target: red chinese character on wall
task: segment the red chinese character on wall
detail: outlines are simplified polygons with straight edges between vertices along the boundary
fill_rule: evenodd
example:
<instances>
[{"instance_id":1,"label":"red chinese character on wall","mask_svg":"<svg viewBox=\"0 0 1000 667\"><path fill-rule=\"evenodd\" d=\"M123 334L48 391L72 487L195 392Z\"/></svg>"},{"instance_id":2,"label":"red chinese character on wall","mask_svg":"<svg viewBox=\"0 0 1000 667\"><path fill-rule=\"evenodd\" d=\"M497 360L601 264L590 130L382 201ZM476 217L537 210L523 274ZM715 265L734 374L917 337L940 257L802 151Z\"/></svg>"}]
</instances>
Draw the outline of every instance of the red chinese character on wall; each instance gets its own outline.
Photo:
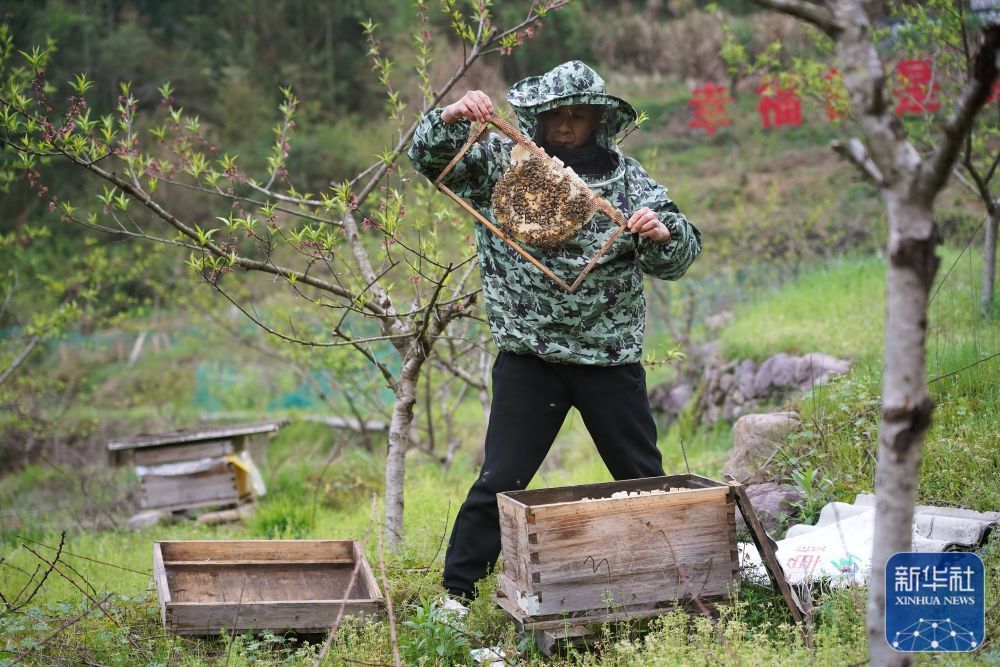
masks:
<instances>
[{"instance_id":1,"label":"red chinese character on wall","mask_svg":"<svg viewBox=\"0 0 1000 667\"><path fill-rule=\"evenodd\" d=\"M766 129L788 125L795 126L801 125L801 102L799 97L793 90L780 88L767 84L762 84L755 90L760 97L757 108L761 118L762 127Z\"/></svg>"},{"instance_id":2,"label":"red chinese character on wall","mask_svg":"<svg viewBox=\"0 0 1000 667\"><path fill-rule=\"evenodd\" d=\"M692 128L704 128L708 135L713 135L718 127L730 125L732 121L728 116L726 106L731 100L726 88L709 83L694 90L688 103L694 114L688 126Z\"/></svg>"},{"instance_id":3,"label":"red chinese character on wall","mask_svg":"<svg viewBox=\"0 0 1000 667\"><path fill-rule=\"evenodd\" d=\"M825 107L827 115L829 121L833 122L844 118L845 113L841 110L846 102L846 90L843 76L837 68L831 68L823 75L820 90L822 96L826 101Z\"/></svg>"},{"instance_id":4,"label":"red chinese character on wall","mask_svg":"<svg viewBox=\"0 0 1000 667\"><path fill-rule=\"evenodd\" d=\"M998 75L997 79L993 82L990 94L986 101L987 104L996 102L1000 101L1000 75Z\"/></svg>"},{"instance_id":5,"label":"red chinese character on wall","mask_svg":"<svg viewBox=\"0 0 1000 667\"><path fill-rule=\"evenodd\" d=\"M940 104L935 94L941 85L933 80L933 71L930 59L914 59L900 61L895 68L902 86L898 94L899 100L895 111L897 115L912 114L921 114L931 111L936 111L940 108Z\"/></svg>"}]
</instances>

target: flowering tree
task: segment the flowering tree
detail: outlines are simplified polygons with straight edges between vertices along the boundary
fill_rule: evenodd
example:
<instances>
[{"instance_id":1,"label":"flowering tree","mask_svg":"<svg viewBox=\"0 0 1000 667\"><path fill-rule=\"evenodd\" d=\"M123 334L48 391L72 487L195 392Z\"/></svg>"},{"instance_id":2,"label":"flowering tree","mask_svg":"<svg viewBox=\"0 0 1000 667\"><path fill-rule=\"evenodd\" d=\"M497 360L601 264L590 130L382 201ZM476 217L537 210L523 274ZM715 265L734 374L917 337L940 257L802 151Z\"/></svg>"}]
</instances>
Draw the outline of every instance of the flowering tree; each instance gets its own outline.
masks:
<instances>
[{"instance_id":1,"label":"flowering tree","mask_svg":"<svg viewBox=\"0 0 1000 667\"><path fill-rule=\"evenodd\" d=\"M386 96L387 116L397 124L396 138L367 169L319 194L298 191L287 168L299 101L291 89L284 89L275 143L262 176L226 153L214 158L199 118L174 107L169 83L159 87L165 112L147 119L138 112L138 100L130 84L122 83L116 114L92 118L85 94L92 84L83 73L70 82L70 96L63 105L56 102L44 74L54 45L15 55L10 30L0 26L0 131L6 175L23 174L60 220L102 233L180 248L188 253L187 265L224 298L274 337L316 349L348 347L368 362L394 394L385 467L386 523L390 545L399 546L403 532L405 462L422 368L432 359L455 375L475 376L460 368L465 348L448 337L451 325L477 316L474 254L447 241L448 210L438 208L444 198L431 198L428 186L411 188L395 167L411 140L418 118L440 103L481 56L515 48L548 12L563 7L569 0L534 1L520 22L503 30L492 25L488 0L476 1L467 13L458 8L456 0L440 0L464 57L440 88L432 85L432 38L427 2L415 2L412 61L406 64L420 92L418 108L410 111L397 82L394 63L378 39L376 23L363 24L372 69ZM299 296L313 313L285 323L274 323L238 295L237 287L251 275L263 275ZM46 166L58 160L90 173L100 186L99 209L86 212L45 185ZM192 191L210 200L220 213L209 220L185 219L171 204L179 191ZM408 195L420 204L418 212L407 212Z\"/></svg>"},{"instance_id":2,"label":"flowering tree","mask_svg":"<svg viewBox=\"0 0 1000 667\"><path fill-rule=\"evenodd\" d=\"M927 79L918 91L925 89L932 102L921 106L943 107L942 111L949 111L959 97L960 90L974 65L972 47L973 36L984 20L981 15L966 10L965 3L946 0L928 0L920 3L893 2L890 9L901 20L894 39L907 62L923 63ZM996 277L996 257L998 230L1000 226L1000 193L997 189L997 169L1000 164L1000 79L993 82L986 108L979 114L962 142L954 173L959 182L981 202L984 211L983 262L980 305L983 316L990 317L993 308ZM937 129L936 116L926 113L904 115L903 121L918 150L924 155L931 153ZM899 82L902 89L906 91L906 82Z\"/></svg>"},{"instance_id":3,"label":"flowering tree","mask_svg":"<svg viewBox=\"0 0 1000 667\"><path fill-rule=\"evenodd\" d=\"M897 114L887 84L890 78L873 42L871 24L860 0L754 0L758 5L792 15L816 27L831 40L849 98L852 119L865 140L851 140L841 151L876 185L881 195L889 220L887 313L882 406L876 486L876 522L869 593L867 627L870 661L876 665L909 664L909 656L894 651L885 640L885 564L893 553L910 550L912 542L911 528L924 438L933 407L926 385L926 331L929 293L939 262L934 252L940 240L933 216L935 200L951 174L975 118L986 101L997 74L997 55L1000 48L1000 26L989 26L976 37L975 49L970 35L971 66L948 118L941 125L925 156L918 151Z\"/></svg>"}]
</instances>

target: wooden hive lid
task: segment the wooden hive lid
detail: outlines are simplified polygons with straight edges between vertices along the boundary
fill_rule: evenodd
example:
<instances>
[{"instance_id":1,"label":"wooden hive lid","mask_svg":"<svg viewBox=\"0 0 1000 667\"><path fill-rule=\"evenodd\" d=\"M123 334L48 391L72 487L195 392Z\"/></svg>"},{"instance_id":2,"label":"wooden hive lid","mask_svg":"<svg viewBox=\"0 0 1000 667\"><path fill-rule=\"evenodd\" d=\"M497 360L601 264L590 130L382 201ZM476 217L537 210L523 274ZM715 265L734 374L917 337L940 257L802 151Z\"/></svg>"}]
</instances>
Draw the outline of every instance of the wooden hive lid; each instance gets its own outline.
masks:
<instances>
[{"instance_id":1,"label":"wooden hive lid","mask_svg":"<svg viewBox=\"0 0 1000 667\"><path fill-rule=\"evenodd\" d=\"M202 441L276 432L287 423L286 419L231 425L202 425L149 434L141 434L109 442L106 448L110 451L116 451L176 444L191 443Z\"/></svg>"}]
</instances>

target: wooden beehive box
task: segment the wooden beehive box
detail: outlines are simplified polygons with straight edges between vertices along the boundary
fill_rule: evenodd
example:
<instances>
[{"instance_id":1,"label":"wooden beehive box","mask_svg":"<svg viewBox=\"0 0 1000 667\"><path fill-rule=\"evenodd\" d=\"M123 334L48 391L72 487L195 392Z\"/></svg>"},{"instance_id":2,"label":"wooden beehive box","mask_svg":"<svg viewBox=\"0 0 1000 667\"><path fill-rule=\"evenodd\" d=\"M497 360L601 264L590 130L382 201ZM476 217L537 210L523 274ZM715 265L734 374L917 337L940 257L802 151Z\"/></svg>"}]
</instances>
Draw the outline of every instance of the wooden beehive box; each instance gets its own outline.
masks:
<instances>
[{"instance_id":1,"label":"wooden beehive box","mask_svg":"<svg viewBox=\"0 0 1000 667\"><path fill-rule=\"evenodd\" d=\"M143 487L143 507L147 509L176 510L235 505L252 495L245 480L240 484L240 473L226 458L234 455L249 456L250 444L255 437L275 434L286 421L275 421L233 425L208 425L135 436L110 442L107 447L113 463L120 463L125 456L130 453Z\"/></svg>"},{"instance_id":2,"label":"wooden beehive box","mask_svg":"<svg viewBox=\"0 0 1000 667\"><path fill-rule=\"evenodd\" d=\"M550 614L607 613L648 609L692 599L713 600L727 599L735 593L738 565L735 529L735 498L728 485L691 474L569 487L497 494L502 538L503 569L498 591L504 606L522 618L543 617ZM623 492L638 494L615 498L611 495Z\"/></svg>"},{"instance_id":3,"label":"wooden beehive box","mask_svg":"<svg viewBox=\"0 0 1000 667\"><path fill-rule=\"evenodd\" d=\"M316 540L253 540L249 541L168 541L154 543L154 574L164 627L180 635L216 635L223 629L239 632L269 629L276 632L320 633L328 631L338 616L377 614L382 610L383 598L359 543L354 541Z\"/></svg>"}]
</instances>

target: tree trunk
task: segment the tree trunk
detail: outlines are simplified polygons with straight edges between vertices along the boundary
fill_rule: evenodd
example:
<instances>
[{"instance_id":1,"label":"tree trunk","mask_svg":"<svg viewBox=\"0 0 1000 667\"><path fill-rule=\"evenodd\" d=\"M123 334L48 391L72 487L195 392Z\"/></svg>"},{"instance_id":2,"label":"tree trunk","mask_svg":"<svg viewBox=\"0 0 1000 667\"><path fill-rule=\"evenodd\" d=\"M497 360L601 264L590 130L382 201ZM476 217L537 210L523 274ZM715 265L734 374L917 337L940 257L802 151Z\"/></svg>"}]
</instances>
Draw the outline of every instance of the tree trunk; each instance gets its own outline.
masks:
<instances>
[{"instance_id":1,"label":"tree trunk","mask_svg":"<svg viewBox=\"0 0 1000 667\"><path fill-rule=\"evenodd\" d=\"M998 227L1000 227L1000 201L989 210L984 239L984 258L981 297L981 309L984 316L990 318L993 306L996 271L996 257L998 234Z\"/></svg>"},{"instance_id":2,"label":"tree trunk","mask_svg":"<svg viewBox=\"0 0 1000 667\"><path fill-rule=\"evenodd\" d=\"M876 483L876 508L871 577L869 581L867 629L870 663L874 665L908 665L912 656L892 650L885 639L885 564L893 554L912 549L912 523L924 437L930 422L932 403L926 386L925 347L929 291L938 266L935 250L939 239L929 203L906 201L896 190L884 191L889 220L889 252L882 416L879 434L879 450Z\"/></svg>"},{"instance_id":3,"label":"tree trunk","mask_svg":"<svg viewBox=\"0 0 1000 667\"><path fill-rule=\"evenodd\" d=\"M426 357L416 350L403 357L401 370L395 394L394 404L390 423L385 473L385 520L384 525L387 532L387 542L390 550L396 550L402 544L404 519L404 496L406 453L409 447L414 405L417 399L417 391L421 367Z\"/></svg>"}]
</instances>

